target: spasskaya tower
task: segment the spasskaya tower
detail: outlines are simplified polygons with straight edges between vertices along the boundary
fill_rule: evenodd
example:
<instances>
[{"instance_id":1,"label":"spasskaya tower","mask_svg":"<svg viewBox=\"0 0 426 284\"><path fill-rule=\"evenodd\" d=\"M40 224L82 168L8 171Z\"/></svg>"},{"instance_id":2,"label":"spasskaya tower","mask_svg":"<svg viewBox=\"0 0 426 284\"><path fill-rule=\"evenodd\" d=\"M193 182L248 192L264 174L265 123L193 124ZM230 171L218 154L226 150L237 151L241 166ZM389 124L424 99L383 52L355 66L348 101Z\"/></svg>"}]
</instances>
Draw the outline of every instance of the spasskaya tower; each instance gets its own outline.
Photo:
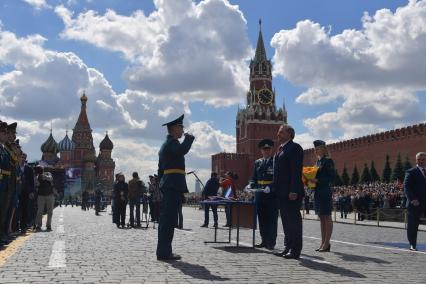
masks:
<instances>
[{"instance_id":1,"label":"spasskaya tower","mask_svg":"<svg viewBox=\"0 0 426 284\"><path fill-rule=\"evenodd\" d=\"M238 189L242 189L251 177L254 165L254 161L260 157L260 152L257 146L260 140L267 138L271 139L275 141L278 129L283 123L287 123L287 114L284 104L282 108L277 109L276 104L276 95L272 80L272 65L266 54L261 27L261 23L259 20L260 29L256 49L255 56L250 63L250 86L246 96L246 106L238 110L236 118L236 153L219 153L212 156L212 171L222 174L228 171L232 171L238 174L239 178L237 182Z\"/></svg>"}]
</instances>

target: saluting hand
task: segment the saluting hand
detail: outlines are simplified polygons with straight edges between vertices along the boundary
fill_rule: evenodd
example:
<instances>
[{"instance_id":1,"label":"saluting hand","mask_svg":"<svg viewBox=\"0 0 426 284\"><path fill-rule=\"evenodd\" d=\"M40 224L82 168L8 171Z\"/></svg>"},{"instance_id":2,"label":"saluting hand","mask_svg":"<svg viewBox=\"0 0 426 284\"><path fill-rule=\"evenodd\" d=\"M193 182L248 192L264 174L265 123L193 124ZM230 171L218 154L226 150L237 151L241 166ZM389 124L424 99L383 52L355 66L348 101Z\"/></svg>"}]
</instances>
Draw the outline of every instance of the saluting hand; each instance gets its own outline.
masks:
<instances>
[{"instance_id":1,"label":"saluting hand","mask_svg":"<svg viewBox=\"0 0 426 284\"><path fill-rule=\"evenodd\" d=\"M185 137L191 138L195 138L192 134L188 133L183 134L185 135Z\"/></svg>"}]
</instances>

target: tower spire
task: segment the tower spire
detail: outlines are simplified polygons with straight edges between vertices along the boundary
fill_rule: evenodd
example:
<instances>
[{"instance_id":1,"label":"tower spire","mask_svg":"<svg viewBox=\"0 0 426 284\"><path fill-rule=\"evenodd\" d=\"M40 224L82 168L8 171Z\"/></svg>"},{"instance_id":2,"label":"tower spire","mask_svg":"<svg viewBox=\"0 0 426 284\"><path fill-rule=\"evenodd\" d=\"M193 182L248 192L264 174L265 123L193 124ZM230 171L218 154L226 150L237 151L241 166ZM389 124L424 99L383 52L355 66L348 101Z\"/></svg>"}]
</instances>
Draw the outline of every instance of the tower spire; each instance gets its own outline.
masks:
<instances>
[{"instance_id":1,"label":"tower spire","mask_svg":"<svg viewBox=\"0 0 426 284\"><path fill-rule=\"evenodd\" d=\"M254 61L257 62L265 61L267 60L266 53L265 49L264 44L261 26L262 21L259 18L259 33L256 50Z\"/></svg>"}]
</instances>

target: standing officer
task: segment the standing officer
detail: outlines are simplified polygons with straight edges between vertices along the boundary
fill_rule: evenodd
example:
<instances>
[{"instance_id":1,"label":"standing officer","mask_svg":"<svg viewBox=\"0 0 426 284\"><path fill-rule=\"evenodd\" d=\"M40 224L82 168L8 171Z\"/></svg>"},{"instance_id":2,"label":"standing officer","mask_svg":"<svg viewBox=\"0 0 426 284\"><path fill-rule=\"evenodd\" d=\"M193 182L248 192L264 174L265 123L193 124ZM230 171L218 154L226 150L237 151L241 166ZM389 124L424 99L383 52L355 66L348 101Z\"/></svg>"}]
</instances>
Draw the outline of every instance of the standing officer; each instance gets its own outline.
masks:
<instances>
[{"instance_id":1,"label":"standing officer","mask_svg":"<svg viewBox=\"0 0 426 284\"><path fill-rule=\"evenodd\" d=\"M284 250L276 255L289 259L296 259L300 258L303 243L302 234L302 220L300 211L302 202L304 195L304 188L302 180L303 156L303 150L301 146L293 141L295 134L294 130L290 125L284 124L279 129L277 135L278 139L281 144L274 158L274 175L273 190L279 203L279 207L280 211L284 234Z\"/></svg>"},{"instance_id":2,"label":"standing officer","mask_svg":"<svg viewBox=\"0 0 426 284\"><path fill-rule=\"evenodd\" d=\"M255 188L262 189L262 191L257 191L255 195L256 210L257 212L259 223L259 229L262 241L259 245L255 246L259 248L265 247L269 250L273 250L276 244L278 211L275 198L270 188L273 182L273 164L272 149L274 142L269 139L264 139L258 143L262 156L263 157L255 161L253 177L250 183L250 188Z\"/></svg>"},{"instance_id":3,"label":"standing officer","mask_svg":"<svg viewBox=\"0 0 426 284\"><path fill-rule=\"evenodd\" d=\"M416 154L416 158L417 166L406 171L404 182L404 191L407 199L406 203L408 214L407 236L410 246L410 250L417 251L416 244L417 246L417 236L420 219L422 215L426 214L426 152L420 152Z\"/></svg>"},{"instance_id":4,"label":"standing officer","mask_svg":"<svg viewBox=\"0 0 426 284\"><path fill-rule=\"evenodd\" d=\"M158 177L160 181L159 187L163 194L163 198L161 206L159 227L158 229L157 260L180 260L180 256L172 253L172 242L179 208L181 205L183 193L188 192L185 176L185 160L184 155L188 153L194 140L194 136L186 133L183 143L179 143L178 139L184 135L183 128L183 122L184 114L178 118L168 123L162 124L167 127L168 133L166 141L163 144L159 152L159 162Z\"/></svg>"},{"instance_id":5,"label":"standing officer","mask_svg":"<svg viewBox=\"0 0 426 284\"><path fill-rule=\"evenodd\" d=\"M7 135L6 136L5 147L4 147L10 157L9 162L6 168L5 174L7 175L7 172L9 172L9 176L8 180L4 194L4 207L0 208L1 214L1 229L3 233L4 241L8 244L11 240L8 234L8 223L10 215L9 216L9 211L11 208L13 195L16 189L17 179L17 167L16 169L18 163L17 156L13 148L14 143L16 138L16 133L17 123L15 122L7 125L6 130Z\"/></svg>"},{"instance_id":6,"label":"standing officer","mask_svg":"<svg viewBox=\"0 0 426 284\"><path fill-rule=\"evenodd\" d=\"M3 221L6 217L5 214L7 214L7 195L9 184L10 174L11 176L10 161L11 157L10 157L9 153L6 149L7 133L7 123L0 121L0 249L7 243L6 238L5 225Z\"/></svg>"}]
</instances>

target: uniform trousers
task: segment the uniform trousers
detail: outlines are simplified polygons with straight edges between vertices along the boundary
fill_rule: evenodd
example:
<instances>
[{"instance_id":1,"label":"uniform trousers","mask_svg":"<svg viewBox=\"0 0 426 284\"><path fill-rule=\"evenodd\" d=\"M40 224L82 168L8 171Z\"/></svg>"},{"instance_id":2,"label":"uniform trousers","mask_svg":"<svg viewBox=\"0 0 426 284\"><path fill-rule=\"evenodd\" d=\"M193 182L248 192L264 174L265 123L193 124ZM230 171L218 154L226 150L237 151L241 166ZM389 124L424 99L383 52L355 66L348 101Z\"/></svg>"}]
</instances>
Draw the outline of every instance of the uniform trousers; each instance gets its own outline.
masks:
<instances>
[{"instance_id":1,"label":"uniform trousers","mask_svg":"<svg viewBox=\"0 0 426 284\"><path fill-rule=\"evenodd\" d=\"M274 247L276 243L277 233L277 229L278 211L277 202L273 194L269 193L260 192L256 192L255 198L256 208L257 213L259 222L259 229L262 241L265 245Z\"/></svg>"},{"instance_id":2,"label":"uniform trousers","mask_svg":"<svg viewBox=\"0 0 426 284\"><path fill-rule=\"evenodd\" d=\"M158 235L157 252L156 250L157 257L169 257L172 253L172 244L174 233L174 229L176 225L178 216L179 207L183 206L182 205L182 193L171 190L166 188L163 192L164 193L161 205L160 216L158 231Z\"/></svg>"}]
</instances>

